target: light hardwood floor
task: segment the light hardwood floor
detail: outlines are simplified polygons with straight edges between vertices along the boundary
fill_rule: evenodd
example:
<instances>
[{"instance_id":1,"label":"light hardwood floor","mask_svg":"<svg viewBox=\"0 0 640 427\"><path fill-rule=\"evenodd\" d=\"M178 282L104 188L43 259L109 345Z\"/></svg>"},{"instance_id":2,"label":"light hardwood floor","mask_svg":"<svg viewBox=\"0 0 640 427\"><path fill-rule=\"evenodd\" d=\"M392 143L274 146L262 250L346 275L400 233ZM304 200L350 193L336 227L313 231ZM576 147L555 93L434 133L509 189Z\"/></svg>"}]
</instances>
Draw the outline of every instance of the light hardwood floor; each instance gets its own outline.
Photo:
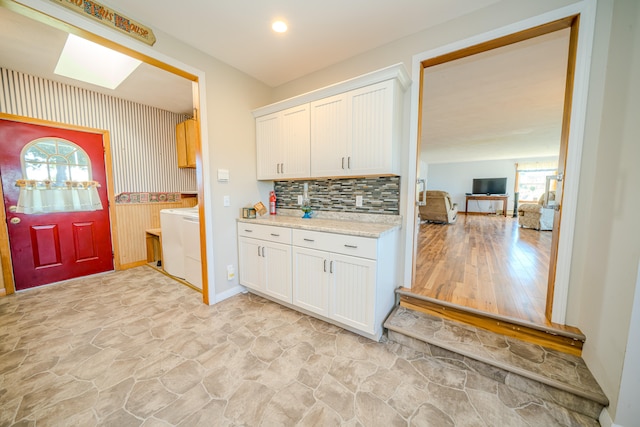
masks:
<instances>
[{"instance_id":1,"label":"light hardwood floor","mask_svg":"<svg viewBox=\"0 0 640 427\"><path fill-rule=\"evenodd\" d=\"M478 310L528 321L543 325L548 323L544 315L545 309L551 239L552 232L519 228L517 218L498 216L470 215L458 215L457 223L449 225L426 223L420 225L416 264L416 274L411 292Z\"/></svg>"}]
</instances>

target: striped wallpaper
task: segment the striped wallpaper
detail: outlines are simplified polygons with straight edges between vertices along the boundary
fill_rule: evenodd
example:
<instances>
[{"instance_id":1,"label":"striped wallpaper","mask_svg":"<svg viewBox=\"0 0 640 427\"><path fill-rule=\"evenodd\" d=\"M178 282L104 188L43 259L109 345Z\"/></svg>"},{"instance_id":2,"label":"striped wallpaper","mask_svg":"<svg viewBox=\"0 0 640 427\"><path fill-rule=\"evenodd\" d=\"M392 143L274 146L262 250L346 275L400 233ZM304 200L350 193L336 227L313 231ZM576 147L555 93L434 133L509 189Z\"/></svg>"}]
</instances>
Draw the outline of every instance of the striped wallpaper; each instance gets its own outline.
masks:
<instances>
[{"instance_id":1,"label":"striped wallpaper","mask_svg":"<svg viewBox=\"0 0 640 427\"><path fill-rule=\"evenodd\" d=\"M197 190L195 169L178 169L177 164L175 125L187 117L182 115L41 78L0 67L0 112L68 124L110 130L114 178L114 193L129 192L184 192Z\"/></svg>"}]
</instances>

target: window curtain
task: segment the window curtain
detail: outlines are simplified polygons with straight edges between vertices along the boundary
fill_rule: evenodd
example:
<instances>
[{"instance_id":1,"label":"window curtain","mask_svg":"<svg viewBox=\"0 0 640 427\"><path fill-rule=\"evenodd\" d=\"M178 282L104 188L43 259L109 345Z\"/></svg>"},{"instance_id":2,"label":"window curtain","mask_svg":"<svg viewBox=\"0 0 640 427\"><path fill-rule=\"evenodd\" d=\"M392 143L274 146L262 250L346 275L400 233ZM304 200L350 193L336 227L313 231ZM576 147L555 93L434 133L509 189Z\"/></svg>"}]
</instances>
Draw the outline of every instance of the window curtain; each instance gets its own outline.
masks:
<instances>
[{"instance_id":1,"label":"window curtain","mask_svg":"<svg viewBox=\"0 0 640 427\"><path fill-rule=\"evenodd\" d=\"M56 183L47 180L43 181L31 180L18 180L15 185L20 188L18 203L16 211L18 213L30 214L102 210L103 208L97 189L101 185L95 181L66 181L63 183Z\"/></svg>"}]
</instances>

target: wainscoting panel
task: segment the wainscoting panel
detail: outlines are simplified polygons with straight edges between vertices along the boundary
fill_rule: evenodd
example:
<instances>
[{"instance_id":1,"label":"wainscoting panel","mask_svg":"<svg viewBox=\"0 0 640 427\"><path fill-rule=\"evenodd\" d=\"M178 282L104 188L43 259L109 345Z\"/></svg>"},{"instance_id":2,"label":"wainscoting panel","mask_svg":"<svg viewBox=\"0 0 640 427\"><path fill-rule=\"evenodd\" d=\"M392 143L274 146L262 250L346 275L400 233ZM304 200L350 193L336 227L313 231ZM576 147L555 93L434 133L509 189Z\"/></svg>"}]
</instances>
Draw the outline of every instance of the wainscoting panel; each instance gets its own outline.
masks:
<instances>
[{"instance_id":1,"label":"wainscoting panel","mask_svg":"<svg viewBox=\"0 0 640 427\"><path fill-rule=\"evenodd\" d=\"M114 177L114 194L125 192L187 192L196 190L196 178L195 169L178 169L177 164L175 125L184 120L186 116L83 89L11 70L0 68L0 112L73 125L109 130L110 134Z\"/></svg>"},{"instance_id":2,"label":"wainscoting panel","mask_svg":"<svg viewBox=\"0 0 640 427\"><path fill-rule=\"evenodd\" d=\"M190 207L196 206L197 198L193 197L182 198L180 202L168 203L124 204L116 204L116 211L118 226L117 230L119 246L119 256L122 269L130 268L136 266L145 264L147 259L146 242L146 230L152 228L160 228L160 210Z\"/></svg>"}]
</instances>

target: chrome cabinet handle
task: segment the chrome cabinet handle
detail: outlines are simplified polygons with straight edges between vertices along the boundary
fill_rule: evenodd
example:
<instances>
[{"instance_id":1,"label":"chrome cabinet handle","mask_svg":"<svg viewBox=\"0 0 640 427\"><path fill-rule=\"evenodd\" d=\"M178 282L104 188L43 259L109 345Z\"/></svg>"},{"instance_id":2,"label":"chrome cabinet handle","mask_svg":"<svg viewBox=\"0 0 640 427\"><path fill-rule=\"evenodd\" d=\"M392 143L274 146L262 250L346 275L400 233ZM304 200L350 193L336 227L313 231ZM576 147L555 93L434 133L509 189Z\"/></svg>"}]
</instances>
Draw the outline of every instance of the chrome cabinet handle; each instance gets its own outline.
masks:
<instances>
[{"instance_id":1,"label":"chrome cabinet handle","mask_svg":"<svg viewBox=\"0 0 640 427\"><path fill-rule=\"evenodd\" d=\"M327 261L325 258L323 261L323 269L325 273L327 272L327 268L326 263L327 265Z\"/></svg>"},{"instance_id":2,"label":"chrome cabinet handle","mask_svg":"<svg viewBox=\"0 0 640 427\"><path fill-rule=\"evenodd\" d=\"M271 233L271 236L277 237L281 236L279 234Z\"/></svg>"},{"instance_id":3,"label":"chrome cabinet handle","mask_svg":"<svg viewBox=\"0 0 640 427\"><path fill-rule=\"evenodd\" d=\"M344 159L346 158L342 157L342 164L341 165L342 169L345 169L344 164Z\"/></svg>"},{"instance_id":4,"label":"chrome cabinet handle","mask_svg":"<svg viewBox=\"0 0 640 427\"><path fill-rule=\"evenodd\" d=\"M302 240L309 242L313 242L316 240L312 239L305 238Z\"/></svg>"},{"instance_id":5,"label":"chrome cabinet handle","mask_svg":"<svg viewBox=\"0 0 640 427\"><path fill-rule=\"evenodd\" d=\"M333 261L330 261L330 273L333 274Z\"/></svg>"},{"instance_id":6,"label":"chrome cabinet handle","mask_svg":"<svg viewBox=\"0 0 640 427\"><path fill-rule=\"evenodd\" d=\"M284 163L281 163L281 167L280 170L281 168L281 173L284 174Z\"/></svg>"},{"instance_id":7,"label":"chrome cabinet handle","mask_svg":"<svg viewBox=\"0 0 640 427\"><path fill-rule=\"evenodd\" d=\"M260 246L257 246L258 254L259 258L261 256L260 253Z\"/></svg>"},{"instance_id":8,"label":"chrome cabinet handle","mask_svg":"<svg viewBox=\"0 0 640 427\"><path fill-rule=\"evenodd\" d=\"M347 166L348 170L349 169L351 168L350 163L350 156L346 159L348 159Z\"/></svg>"},{"instance_id":9,"label":"chrome cabinet handle","mask_svg":"<svg viewBox=\"0 0 640 427\"><path fill-rule=\"evenodd\" d=\"M262 257L265 257L265 247L262 247Z\"/></svg>"},{"instance_id":10,"label":"chrome cabinet handle","mask_svg":"<svg viewBox=\"0 0 640 427\"><path fill-rule=\"evenodd\" d=\"M253 230L247 229L243 230L246 232L250 232L248 233L253 232Z\"/></svg>"},{"instance_id":11,"label":"chrome cabinet handle","mask_svg":"<svg viewBox=\"0 0 640 427\"><path fill-rule=\"evenodd\" d=\"M353 245L345 244L344 246L348 248L350 248L357 249L358 247L357 245Z\"/></svg>"}]
</instances>

